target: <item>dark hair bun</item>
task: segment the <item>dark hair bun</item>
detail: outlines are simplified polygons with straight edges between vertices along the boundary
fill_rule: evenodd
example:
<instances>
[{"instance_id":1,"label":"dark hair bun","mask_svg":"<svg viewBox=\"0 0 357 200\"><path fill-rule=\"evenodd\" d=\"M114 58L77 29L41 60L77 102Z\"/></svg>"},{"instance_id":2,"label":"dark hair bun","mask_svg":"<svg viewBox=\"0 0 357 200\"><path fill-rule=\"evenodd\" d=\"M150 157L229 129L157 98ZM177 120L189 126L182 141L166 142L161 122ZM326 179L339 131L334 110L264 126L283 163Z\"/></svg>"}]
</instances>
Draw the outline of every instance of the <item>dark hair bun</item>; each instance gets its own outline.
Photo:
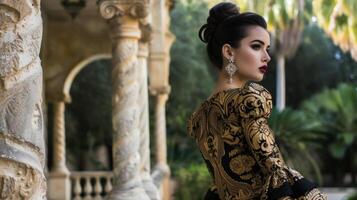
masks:
<instances>
[{"instance_id":1,"label":"dark hair bun","mask_svg":"<svg viewBox=\"0 0 357 200\"><path fill-rule=\"evenodd\" d=\"M212 38L214 34L217 27L226 19L231 16L240 14L239 13L239 9L235 4L227 2L223 2L218 4L211 8L209 12L209 16L207 19L207 23L202 26L199 31L199 39L205 43L208 43Z\"/></svg>"}]
</instances>

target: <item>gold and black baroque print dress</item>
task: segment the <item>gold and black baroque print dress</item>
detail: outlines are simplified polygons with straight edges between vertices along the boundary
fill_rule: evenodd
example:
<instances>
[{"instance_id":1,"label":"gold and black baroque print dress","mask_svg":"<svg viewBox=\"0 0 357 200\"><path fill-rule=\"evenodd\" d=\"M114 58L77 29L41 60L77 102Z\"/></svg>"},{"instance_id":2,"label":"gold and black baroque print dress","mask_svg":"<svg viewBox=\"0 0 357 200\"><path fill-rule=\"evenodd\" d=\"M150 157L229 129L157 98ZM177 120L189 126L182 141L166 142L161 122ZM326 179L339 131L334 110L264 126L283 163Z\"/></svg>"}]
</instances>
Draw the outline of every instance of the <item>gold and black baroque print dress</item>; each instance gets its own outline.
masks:
<instances>
[{"instance_id":1,"label":"gold and black baroque print dress","mask_svg":"<svg viewBox=\"0 0 357 200\"><path fill-rule=\"evenodd\" d=\"M213 179L213 185L207 192L204 200L251 200L255 199L266 200L327 200L326 196L317 189L315 184L305 178L298 172L287 165L284 161L275 140L273 132L268 125L267 121L270 115L272 108L272 99L270 94L265 88L258 84L254 83L248 83L242 88L229 89L217 93L202 103L198 109L189 117L187 125L189 135L195 139L204 160Z\"/></svg>"}]
</instances>

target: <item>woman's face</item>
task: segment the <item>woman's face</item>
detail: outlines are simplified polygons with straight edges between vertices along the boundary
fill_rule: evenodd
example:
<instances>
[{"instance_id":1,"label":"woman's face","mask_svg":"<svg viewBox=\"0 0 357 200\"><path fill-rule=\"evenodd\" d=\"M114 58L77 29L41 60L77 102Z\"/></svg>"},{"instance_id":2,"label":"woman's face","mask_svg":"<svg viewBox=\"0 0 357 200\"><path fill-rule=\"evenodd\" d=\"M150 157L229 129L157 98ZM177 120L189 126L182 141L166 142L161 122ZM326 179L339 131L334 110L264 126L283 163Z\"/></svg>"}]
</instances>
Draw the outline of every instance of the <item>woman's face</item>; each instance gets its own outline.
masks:
<instances>
[{"instance_id":1,"label":"woman's face","mask_svg":"<svg viewBox=\"0 0 357 200\"><path fill-rule=\"evenodd\" d=\"M235 63L239 70L235 73L235 76L238 76L240 80L247 81L261 81L268 69L268 63L271 59L268 53L268 50L270 46L270 37L267 31L263 28L259 26L251 26L253 27L248 27L247 32L247 37L243 38L240 42L239 48L232 48L232 54L234 58Z\"/></svg>"}]
</instances>

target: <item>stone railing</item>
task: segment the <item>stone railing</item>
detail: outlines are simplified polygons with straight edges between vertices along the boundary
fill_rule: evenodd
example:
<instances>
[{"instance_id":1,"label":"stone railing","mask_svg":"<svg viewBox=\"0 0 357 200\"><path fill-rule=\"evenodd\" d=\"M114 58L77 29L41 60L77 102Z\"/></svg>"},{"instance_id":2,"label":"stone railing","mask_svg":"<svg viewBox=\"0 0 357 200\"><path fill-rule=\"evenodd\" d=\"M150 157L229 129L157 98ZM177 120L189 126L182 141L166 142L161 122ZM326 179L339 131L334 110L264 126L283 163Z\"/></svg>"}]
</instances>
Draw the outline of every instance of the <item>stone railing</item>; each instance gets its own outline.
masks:
<instances>
[{"instance_id":1,"label":"stone railing","mask_svg":"<svg viewBox=\"0 0 357 200\"><path fill-rule=\"evenodd\" d=\"M72 170L71 175L72 195L71 195L73 200L102 200L112 189L112 184L113 172L107 171L93 171L73 172Z\"/></svg>"}]
</instances>

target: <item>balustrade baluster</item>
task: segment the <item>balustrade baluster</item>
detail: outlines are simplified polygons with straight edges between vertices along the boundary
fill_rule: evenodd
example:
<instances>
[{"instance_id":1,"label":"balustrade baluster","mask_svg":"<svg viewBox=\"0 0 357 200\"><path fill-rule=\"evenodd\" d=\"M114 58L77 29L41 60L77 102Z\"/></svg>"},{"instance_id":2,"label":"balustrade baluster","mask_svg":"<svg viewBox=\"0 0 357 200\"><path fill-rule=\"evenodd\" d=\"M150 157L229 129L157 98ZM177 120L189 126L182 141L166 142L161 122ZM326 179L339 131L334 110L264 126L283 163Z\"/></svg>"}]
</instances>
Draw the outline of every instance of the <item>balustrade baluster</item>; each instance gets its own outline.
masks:
<instances>
[{"instance_id":1,"label":"balustrade baluster","mask_svg":"<svg viewBox=\"0 0 357 200\"><path fill-rule=\"evenodd\" d=\"M91 196L93 189L92 185L91 184L91 179L90 175L86 175L85 178L85 184L84 189L85 195L84 199L87 200L92 200L92 196Z\"/></svg>"},{"instance_id":2,"label":"balustrade baluster","mask_svg":"<svg viewBox=\"0 0 357 200\"><path fill-rule=\"evenodd\" d=\"M80 197L82 190L82 188L80 182L80 176L75 176L74 179L74 200L82 200L81 195Z\"/></svg>"}]
</instances>

